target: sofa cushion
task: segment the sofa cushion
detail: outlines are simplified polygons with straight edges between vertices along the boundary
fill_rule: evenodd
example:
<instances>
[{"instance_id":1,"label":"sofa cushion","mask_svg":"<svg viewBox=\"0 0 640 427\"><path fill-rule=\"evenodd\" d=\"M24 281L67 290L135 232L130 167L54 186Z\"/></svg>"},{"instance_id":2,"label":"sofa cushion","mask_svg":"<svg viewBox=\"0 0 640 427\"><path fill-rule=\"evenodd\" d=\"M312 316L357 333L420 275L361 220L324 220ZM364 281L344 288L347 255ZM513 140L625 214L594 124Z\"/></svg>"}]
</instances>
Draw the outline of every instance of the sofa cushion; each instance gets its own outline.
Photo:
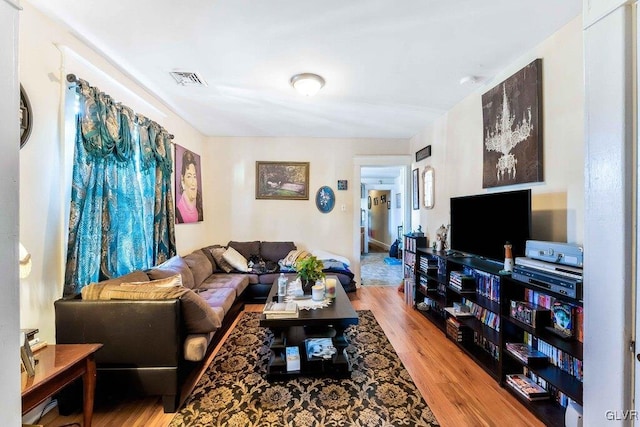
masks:
<instances>
[{"instance_id":1,"label":"sofa cushion","mask_svg":"<svg viewBox=\"0 0 640 427\"><path fill-rule=\"evenodd\" d=\"M236 271L245 272L249 271L247 259L245 257L232 247L228 247L226 251L223 254L224 260L228 262Z\"/></svg>"},{"instance_id":2,"label":"sofa cushion","mask_svg":"<svg viewBox=\"0 0 640 427\"><path fill-rule=\"evenodd\" d=\"M211 262L202 250L196 250L183 258L186 263L190 269L193 275L194 281L194 288L199 287L202 282L213 273L213 267Z\"/></svg>"},{"instance_id":3,"label":"sofa cushion","mask_svg":"<svg viewBox=\"0 0 640 427\"><path fill-rule=\"evenodd\" d=\"M222 306L209 306L206 301L192 290L181 286L167 286L164 280L139 283L126 283L119 285L96 283L88 285L82 289L83 300L154 300L179 299L186 331L190 333L205 333L217 330L222 324L223 317L226 312Z\"/></svg>"},{"instance_id":4,"label":"sofa cushion","mask_svg":"<svg viewBox=\"0 0 640 427\"><path fill-rule=\"evenodd\" d=\"M194 279L193 274L184 259L176 255L163 263L146 271L149 279L154 280L169 277L176 274L181 274L183 285L188 288L194 288Z\"/></svg>"},{"instance_id":5,"label":"sofa cushion","mask_svg":"<svg viewBox=\"0 0 640 427\"><path fill-rule=\"evenodd\" d=\"M236 298L236 290L229 288L220 288L218 289L213 289L199 290L198 297L204 299L207 305L213 308L223 309L225 315L229 312Z\"/></svg>"},{"instance_id":6,"label":"sofa cushion","mask_svg":"<svg viewBox=\"0 0 640 427\"><path fill-rule=\"evenodd\" d=\"M245 259L249 260L253 256L260 257L260 241L252 241L246 242L230 241L227 246L232 248L239 252Z\"/></svg>"},{"instance_id":7,"label":"sofa cushion","mask_svg":"<svg viewBox=\"0 0 640 427\"><path fill-rule=\"evenodd\" d=\"M293 242L274 242L262 241L260 245L260 256L263 260L277 262L282 259L286 257L288 253L297 248Z\"/></svg>"},{"instance_id":8,"label":"sofa cushion","mask_svg":"<svg viewBox=\"0 0 640 427\"><path fill-rule=\"evenodd\" d=\"M237 297L241 295L242 293L249 285L251 276L256 276L250 274L228 273L214 273L201 284L199 290L207 289L230 288L235 290Z\"/></svg>"},{"instance_id":9,"label":"sofa cushion","mask_svg":"<svg viewBox=\"0 0 640 427\"><path fill-rule=\"evenodd\" d=\"M223 255L227 249L223 247L216 247L209 249L220 271L227 273L229 273L233 270L233 266L232 266L224 259Z\"/></svg>"}]
</instances>

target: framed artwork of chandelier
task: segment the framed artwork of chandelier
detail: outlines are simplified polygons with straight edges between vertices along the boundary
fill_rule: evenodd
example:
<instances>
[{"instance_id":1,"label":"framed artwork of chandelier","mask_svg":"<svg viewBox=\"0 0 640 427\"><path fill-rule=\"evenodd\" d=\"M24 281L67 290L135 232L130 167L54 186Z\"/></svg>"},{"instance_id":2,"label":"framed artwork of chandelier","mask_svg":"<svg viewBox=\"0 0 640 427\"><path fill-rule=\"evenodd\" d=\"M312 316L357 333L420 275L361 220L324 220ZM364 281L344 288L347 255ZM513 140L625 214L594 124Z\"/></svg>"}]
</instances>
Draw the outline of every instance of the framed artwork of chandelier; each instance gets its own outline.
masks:
<instances>
[{"instance_id":1,"label":"framed artwork of chandelier","mask_svg":"<svg viewBox=\"0 0 640 427\"><path fill-rule=\"evenodd\" d=\"M482 95L483 125L483 188L502 186L532 182L541 182L543 178L542 157L542 59L536 59L503 82Z\"/></svg>"}]
</instances>

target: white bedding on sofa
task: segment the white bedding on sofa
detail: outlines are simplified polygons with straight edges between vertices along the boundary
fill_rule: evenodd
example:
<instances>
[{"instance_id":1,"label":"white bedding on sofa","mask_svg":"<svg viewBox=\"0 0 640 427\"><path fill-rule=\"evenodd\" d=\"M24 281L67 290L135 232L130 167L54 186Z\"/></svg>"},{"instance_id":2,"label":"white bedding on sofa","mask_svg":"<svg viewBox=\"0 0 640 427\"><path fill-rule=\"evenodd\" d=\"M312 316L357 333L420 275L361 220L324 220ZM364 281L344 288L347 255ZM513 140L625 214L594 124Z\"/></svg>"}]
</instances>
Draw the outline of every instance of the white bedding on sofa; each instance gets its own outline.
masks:
<instances>
[{"instance_id":1,"label":"white bedding on sofa","mask_svg":"<svg viewBox=\"0 0 640 427\"><path fill-rule=\"evenodd\" d=\"M316 257L321 260L334 260L339 261L343 263L347 266L350 266L350 262L349 259L343 256L339 255L323 250L316 249L309 252Z\"/></svg>"}]
</instances>

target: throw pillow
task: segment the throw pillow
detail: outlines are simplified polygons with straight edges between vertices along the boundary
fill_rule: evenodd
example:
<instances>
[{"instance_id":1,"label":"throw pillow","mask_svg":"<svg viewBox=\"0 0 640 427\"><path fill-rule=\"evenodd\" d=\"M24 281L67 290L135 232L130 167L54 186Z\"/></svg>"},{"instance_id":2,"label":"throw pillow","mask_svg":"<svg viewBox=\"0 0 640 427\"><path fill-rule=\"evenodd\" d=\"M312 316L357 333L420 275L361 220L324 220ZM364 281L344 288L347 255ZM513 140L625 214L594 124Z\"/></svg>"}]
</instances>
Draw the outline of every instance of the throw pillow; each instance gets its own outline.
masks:
<instances>
[{"instance_id":1,"label":"throw pillow","mask_svg":"<svg viewBox=\"0 0 640 427\"><path fill-rule=\"evenodd\" d=\"M190 268L181 256L176 255L163 263L147 271L150 280L154 280L169 277L181 273L183 285L188 288L194 288L194 278Z\"/></svg>"},{"instance_id":2,"label":"throw pillow","mask_svg":"<svg viewBox=\"0 0 640 427\"><path fill-rule=\"evenodd\" d=\"M286 267L294 267L296 262L305 258L310 255L308 251L296 249L289 252L285 258L279 263Z\"/></svg>"},{"instance_id":3,"label":"throw pillow","mask_svg":"<svg viewBox=\"0 0 640 427\"><path fill-rule=\"evenodd\" d=\"M226 251L223 254L224 260L228 262L235 270L242 272L247 272L249 271L247 259L245 257L232 247L228 247Z\"/></svg>"},{"instance_id":4,"label":"throw pillow","mask_svg":"<svg viewBox=\"0 0 640 427\"><path fill-rule=\"evenodd\" d=\"M211 245L202 248L202 251L209 260L212 265L212 272L216 272L220 270L211 252L211 249L222 247L219 245Z\"/></svg>"},{"instance_id":5,"label":"throw pillow","mask_svg":"<svg viewBox=\"0 0 640 427\"><path fill-rule=\"evenodd\" d=\"M233 270L233 266L232 266L224 259L223 255L226 251L226 248L222 247L211 248L210 251L216 263L220 270L224 271L225 273L229 273Z\"/></svg>"},{"instance_id":6,"label":"throw pillow","mask_svg":"<svg viewBox=\"0 0 640 427\"><path fill-rule=\"evenodd\" d=\"M207 257L202 250L196 250L189 254L184 257L184 260L189 267L193 275L194 279L194 288L198 288L204 280L208 278L213 272L213 268L211 263Z\"/></svg>"}]
</instances>

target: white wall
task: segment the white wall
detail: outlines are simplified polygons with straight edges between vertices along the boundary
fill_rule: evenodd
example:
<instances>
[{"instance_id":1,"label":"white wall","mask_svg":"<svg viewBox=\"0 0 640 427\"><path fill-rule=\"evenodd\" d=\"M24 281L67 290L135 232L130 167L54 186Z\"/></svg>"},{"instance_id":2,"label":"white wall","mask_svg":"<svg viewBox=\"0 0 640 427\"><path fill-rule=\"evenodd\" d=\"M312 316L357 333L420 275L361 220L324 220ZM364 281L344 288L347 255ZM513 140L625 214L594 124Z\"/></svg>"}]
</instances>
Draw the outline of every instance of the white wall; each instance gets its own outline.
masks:
<instances>
[{"instance_id":1,"label":"white wall","mask_svg":"<svg viewBox=\"0 0 640 427\"><path fill-rule=\"evenodd\" d=\"M411 152L432 144L432 156L415 164L422 172L425 166L430 165L435 169L435 208L429 211L422 207L413 213L413 222L422 225L430 239L440 225L449 223L449 197L485 193L482 187L483 128L481 96L535 59L542 58L543 114L543 170L544 182L504 187L492 188L492 192L532 187L534 216L533 220L534 236L540 240L566 241L579 243L583 242L584 181L583 114L584 98L583 55L581 18L577 17L534 49L511 64L501 73L479 87L474 94L466 98L433 124L411 139Z\"/></svg>"},{"instance_id":2,"label":"white wall","mask_svg":"<svg viewBox=\"0 0 640 427\"><path fill-rule=\"evenodd\" d=\"M215 243L225 244L230 240L292 240L301 248L327 250L349 258L359 283L359 255L359 220L354 222L360 211L360 176L354 176L354 156L371 154L384 155L405 154L408 150L409 140L369 139L294 138L256 138L210 138L207 144L206 153L207 164L203 164L203 177L211 186L204 193L205 216L212 219L213 225L207 228L206 240L208 244ZM255 200L255 165L256 161L295 161L310 162L310 179L309 200ZM315 196L318 189L326 184L335 191L336 207L329 213L323 214L315 207ZM337 191L337 180L348 179L348 191Z\"/></svg>"},{"instance_id":3,"label":"white wall","mask_svg":"<svg viewBox=\"0 0 640 427\"><path fill-rule=\"evenodd\" d=\"M586 136L585 147L587 158L585 165L585 281L584 406L585 426L624 425L638 424L638 413L624 412L638 408L634 400L633 367L638 365L629 344L634 338L634 295L637 291L637 248L637 190L637 69L634 64L638 57L636 2L617 1L605 0L585 1L585 24L584 28L586 84L585 127Z\"/></svg>"},{"instance_id":4,"label":"white wall","mask_svg":"<svg viewBox=\"0 0 640 427\"><path fill-rule=\"evenodd\" d=\"M20 327L39 327L39 337L50 342L55 341L53 302L62 296L66 250L66 240L70 183L70 159L73 153L73 141L65 139L63 97L66 90L65 78L67 73L73 73L109 94L115 99L156 121L176 137L174 141L199 153L203 152L203 136L141 88L62 28L45 17L28 3L20 15L20 79L30 99L34 116L34 126L29 140L20 152L20 239L32 255L33 265L31 276L21 281L20 312ZM205 229L215 223L212 219L196 226L176 226L176 243L180 253L206 241ZM203 181L204 191L211 184Z\"/></svg>"},{"instance_id":5,"label":"white wall","mask_svg":"<svg viewBox=\"0 0 640 427\"><path fill-rule=\"evenodd\" d=\"M0 245L1 249L0 266L3 272L3 296L0 301L0 362L3 366L2 379L0 383L0 426L15 426L20 425L21 414L19 356L19 323L18 236L18 217L19 161L18 156L20 136L18 111L19 107L18 50L18 38L19 14L17 6L18 2L0 2L0 91L3 95L0 99L0 115L4 124L0 128L0 162L3 178L0 182L0 203L2 210L0 217Z\"/></svg>"}]
</instances>

